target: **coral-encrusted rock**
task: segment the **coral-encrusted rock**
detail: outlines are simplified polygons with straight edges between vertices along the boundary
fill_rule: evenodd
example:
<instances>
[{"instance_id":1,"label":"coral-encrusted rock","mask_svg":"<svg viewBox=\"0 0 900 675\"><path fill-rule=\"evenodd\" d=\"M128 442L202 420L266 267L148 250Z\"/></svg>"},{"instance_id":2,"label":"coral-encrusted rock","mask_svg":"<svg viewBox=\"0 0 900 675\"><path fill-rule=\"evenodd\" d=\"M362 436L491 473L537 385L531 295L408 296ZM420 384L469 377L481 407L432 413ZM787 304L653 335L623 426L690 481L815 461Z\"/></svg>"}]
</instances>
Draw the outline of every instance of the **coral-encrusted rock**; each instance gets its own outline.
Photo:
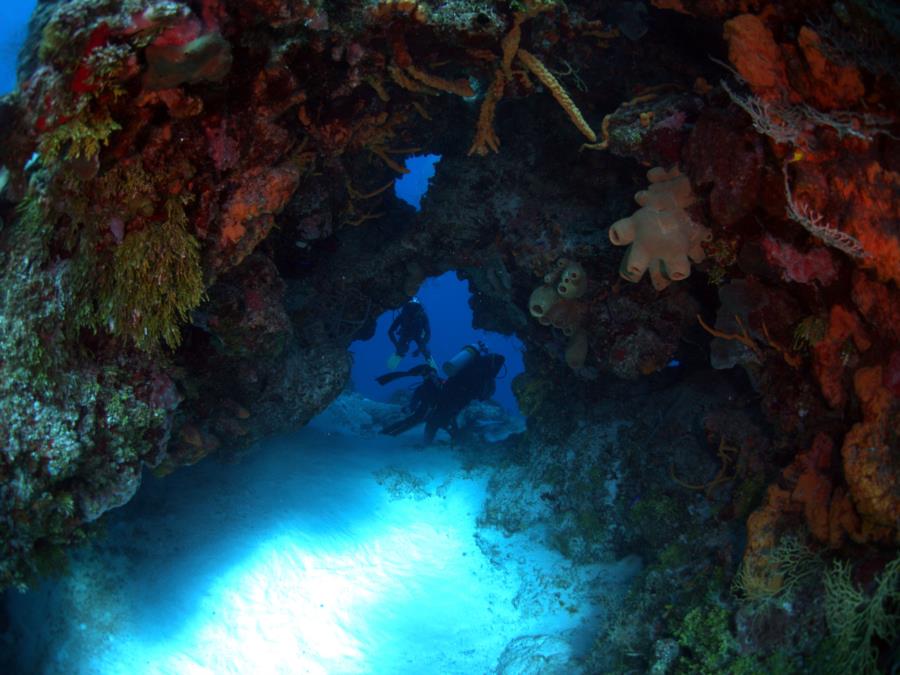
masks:
<instances>
[{"instance_id":1,"label":"coral-encrusted rock","mask_svg":"<svg viewBox=\"0 0 900 675\"><path fill-rule=\"evenodd\" d=\"M708 107L701 115L691 133L686 160L692 183L701 189L707 186L712 186L709 196L709 213L714 223L726 227L737 223L758 207L759 194L763 184L764 146L761 137L730 111Z\"/></svg>"},{"instance_id":2,"label":"coral-encrusted rock","mask_svg":"<svg viewBox=\"0 0 900 675\"><path fill-rule=\"evenodd\" d=\"M873 280L871 275L861 270L855 270L853 276L853 286L852 295L853 301L862 316L867 319L870 325L877 328L890 340L900 343L900 290L884 284L880 284Z\"/></svg>"},{"instance_id":3,"label":"coral-encrusted rock","mask_svg":"<svg viewBox=\"0 0 900 675\"><path fill-rule=\"evenodd\" d=\"M619 294L604 302L602 310L598 308L599 317L615 316L616 321L611 324L593 318L585 323L590 329L589 337L592 343L592 351L600 367L626 380L635 380L664 369L677 351L680 337L688 327L696 326L696 317L699 307L693 297L684 289L676 287L667 293L659 295L646 286L641 294Z\"/></svg>"},{"instance_id":4,"label":"coral-encrusted rock","mask_svg":"<svg viewBox=\"0 0 900 675\"><path fill-rule=\"evenodd\" d=\"M744 14L726 22L724 28L724 35L729 47L729 59L741 76L756 94L766 99L779 100L788 88L788 79L780 48L769 29L759 17L749 14Z\"/></svg>"},{"instance_id":5,"label":"coral-encrusted rock","mask_svg":"<svg viewBox=\"0 0 900 675\"><path fill-rule=\"evenodd\" d=\"M813 371L820 384L823 395L832 407L839 408L843 406L847 396L844 377L847 361L852 357L851 347L863 353L871 346L871 338L861 324L857 315L843 306L836 305L831 309L827 333L813 348Z\"/></svg>"},{"instance_id":6,"label":"coral-encrusted rock","mask_svg":"<svg viewBox=\"0 0 900 675\"><path fill-rule=\"evenodd\" d=\"M797 41L807 68L805 72L793 78L795 87L815 106L827 110L844 108L857 105L865 93L865 88L859 71L856 67L836 64L829 61L823 52L822 40L817 33L807 26L803 26L800 30Z\"/></svg>"},{"instance_id":7,"label":"coral-encrusted rock","mask_svg":"<svg viewBox=\"0 0 900 675\"><path fill-rule=\"evenodd\" d=\"M233 271L221 277L209 292L209 301L199 313L206 329L214 337L213 344L215 348L225 354L242 357L271 358L278 356L292 337L291 323L283 306L284 284L274 264L262 254L254 253Z\"/></svg>"},{"instance_id":8,"label":"coral-encrusted rock","mask_svg":"<svg viewBox=\"0 0 900 675\"><path fill-rule=\"evenodd\" d=\"M895 397L900 398L900 349L892 352L887 361L883 378L883 386Z\"/></svg>"},{"instance_id":9,"label":"coral-encrusted rock","mask_svg":"<svg viewBox=\"0 0 900 675\"><path fill-rule=\"evenodd\" d=\"M666 9L702 17L718 17L739 12L746 12L758 10L762 0L651 0L652 5L660 9Z\"/></svg>"},{"instance_id":10,"label":"coral-encrusted rock","mask_svg":"<svg viewBox=\"0 0 900 675\"><path fill-rule=\"evenodd\" d=\"M199 36L183 44L150 44L145 51L148 67L144 80L144 86L151 90L169 89L185 83L191 84L203 81L220 81L229 73L232 63L231 45L217 32L211 32Z\"/></svg>"},{"instance_id":11,"label":"coral-encrusted rock","mask_svg":"<svg viewBox=\"0 0 900 675\"><path fill-rule=\"evenodd\" d=\"M800 472L791 497L792 501L802 504L806 522L813 536L821 542L828 542L830 533L829 520L830 505L833 483L830 474L832 455L834 445L827 435L820 433L816 437L812 446L808 451L797 455L793 464Z\"/></svg>"},{"instance_id":12,"label":"coral-encrusted rock","mask_svg":"<svg viewBox=\"0 0 900 675\"><path fill-rule=\"evenodd\" d=\"M286 26L302 21L310 20L311 27L315 29L322 29L328 26L327 16L322 12L316 10L311 3L288 0L246 0L247 10L253 13L257 17L261 16L264 20L272 26Z\"/></svg>"},{"instance_id":13,"label":"coral-encrusted rock","mask_svg":"<svg viewBox=\"0 0 900 675\"><path fill-rule=\"evenodd\" d=\"M861 368L854 376L854 387L862 406L863 421L856 423L845 437L842 449L844 471L852 500L862 520L860 533L849 533L860 541L881 541L887 543L900 543L900 467L897 463L896 447L900 417L900 400L882 385L882 367Z\"/></svg>"},{"instance_id":14,"label":"coral-encrusted rock","mask_svg":"<svg viewBox=\"0 0 900 675\"><path fill-rule=\"evenodd\" d=\"M230 266L238 265L268 234L274 223L274 218L288 202L297 188L299 181L299 170L291 165L282 165L272 168L258 167L250 170L242 176L239 186L224 205L220 238L218 245Z\"/></svg>"},{"instance_id":15,"label":"coral-encrusted rock","mask_svg":"<svg viewBox=\"0 0 900 675\"><path fill-rule=\"evenodd\" d=\"M609 152L618 156L633 158L644 166L671 166L679 163L682 155L682 149L690 134L691 123L701 105L701 98L690 94L651 95L637 96L637 103L628 102L620 106L604 123L607 127Z\"/></svg>"},{"instance_id":16,"label":"coral-encrusted rock","mask_svg":"<svg viewBox=\"0 0 900 675\"><path fill-rule=\"evenodd\" d=\"M751 514L747 521L747 541L742 563L742 572L746 579L752 579L752 589L761 596L776 594L783 586L784 577L779 568L771 563L770 556L777 545L784 527L781 516L790 509L791 492L773 483L767 490L762 505Z\"/></svg>"},{"instance_id":17,"label":"coral-encrusted rock","mask_svg":"<svg viewBox=\"0 0 900 675\"><path fill-rule=\"evenodd\" d=\"M767 234L762 240L762 246L768 261L780 270L783 280L806 284L817 282L826 287L837 279L838 271L833 257L829 250L823 247L815 248L807 252L802 252L788 243L781 241Z\"/></svg>"},{"instance_id":18,"label":"coral-encrusted rock","mask_svg":"<svg viewBox=\"0 0 900 675\"><path fill-rule=\"evenodd\" d=\"M830 198L822 213L828 214L831 225L851 235L857 239L865 256L860 262L861 266L874 269L880 280L900 285L900 196L900 173L888 170L877 161L867 161L863 158L855 161L847 157L821 169L828 172Z\"/></svg>"}]
</instances>

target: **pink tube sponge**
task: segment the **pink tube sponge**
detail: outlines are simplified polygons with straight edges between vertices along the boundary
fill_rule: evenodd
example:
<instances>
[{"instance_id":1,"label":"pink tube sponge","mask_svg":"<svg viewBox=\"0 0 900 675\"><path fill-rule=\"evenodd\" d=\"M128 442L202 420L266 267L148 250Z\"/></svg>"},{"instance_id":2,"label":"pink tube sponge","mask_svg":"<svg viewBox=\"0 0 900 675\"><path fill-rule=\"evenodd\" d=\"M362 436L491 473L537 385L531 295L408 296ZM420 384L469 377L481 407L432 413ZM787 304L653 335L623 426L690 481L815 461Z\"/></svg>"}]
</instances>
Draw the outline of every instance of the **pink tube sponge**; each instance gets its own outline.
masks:
<instances>
[{"instance_id":1,"label":"pink tube sponge","mask_svg":"<svg viewBox=\"0 0 900 675\"><path fill-rule=\"evenodd\" d=\"M619 274L628 281L637 283L648 269L654 288L661 291L672 282L684 279L691 273L690 262L699 263L706 257L700 244L712 238L709 230L693 221L685 209L695 201L689 180L676 167L668 171L659 166L648 171L649 189L636 193L635 200L642 207L632 215L614 223L609 230L610 241L617 246L630 245L623 259Z\"/></svg>"}]
</instances>

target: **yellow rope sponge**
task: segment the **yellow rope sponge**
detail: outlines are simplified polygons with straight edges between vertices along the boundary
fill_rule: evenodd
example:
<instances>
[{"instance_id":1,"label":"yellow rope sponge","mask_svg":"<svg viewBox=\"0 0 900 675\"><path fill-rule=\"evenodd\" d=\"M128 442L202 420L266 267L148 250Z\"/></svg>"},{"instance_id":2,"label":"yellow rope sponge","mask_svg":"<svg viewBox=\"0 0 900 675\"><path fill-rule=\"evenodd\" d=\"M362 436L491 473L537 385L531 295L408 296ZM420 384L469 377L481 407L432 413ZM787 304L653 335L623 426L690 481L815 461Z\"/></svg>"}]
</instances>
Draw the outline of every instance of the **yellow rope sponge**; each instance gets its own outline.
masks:
<instances>
[{"instance_id":1,"label":"yellow rope sponge","mask_svg":"<svg viewBox=\"0 0 900 675\"><path fill-rule=\"evenodd\" d=\"M561 84L549 70L535 57L524 49L520 48L516 54L519 59L541 82L551 93L566 112L579 131L594 144L597 140L596 135L588 124L579 110Z\"/></svg>"},{"instance_id":2,"label":"yellow rope sponge","mask_svg":"<svg viewBox=\"0 0 900 675\"><path fill-rule=\"evenodd\" d=\"M642 207L630 216L616 222L610 227L609 238L615 246L630 245L620 266L620 275L628 281L637 283L648 269L654 288L662 290L672 283L690 276L691 262L699 263L706 257L701 244L711 238L709 230L693 221L685 209L695 201L689 179L681 174L676 166L668 172L660 166L648 170L647 177L651 184L648 189L636 193L635 200Z\"/></svg>"}]
</instances>

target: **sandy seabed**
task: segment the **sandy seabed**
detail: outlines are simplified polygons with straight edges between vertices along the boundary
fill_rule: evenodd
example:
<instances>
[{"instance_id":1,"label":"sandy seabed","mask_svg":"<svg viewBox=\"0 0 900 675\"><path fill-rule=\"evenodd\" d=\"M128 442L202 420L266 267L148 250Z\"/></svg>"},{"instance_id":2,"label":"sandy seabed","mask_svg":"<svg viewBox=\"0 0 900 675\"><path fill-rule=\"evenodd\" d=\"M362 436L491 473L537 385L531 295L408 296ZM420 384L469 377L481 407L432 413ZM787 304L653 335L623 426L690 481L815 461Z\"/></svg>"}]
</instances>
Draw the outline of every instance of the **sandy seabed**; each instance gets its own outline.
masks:
<instances>
[{"instance_id":1,"label":"sandy seabed","mask_svg":"<svg viewBox=\"0 0 900 675\"><path fill-rule=\"evenodd\" d=\"M13 651L15 672L76 675L328 673L449 674L572 672L568 659L587 649L603 616L603 595L622 591L636 564L576 566L545 546L539 530L511 535L478 524L492 468L464 469L456 452L446 445L418 447L419 431L396 438L353 437L316 422L299 433L267 443L235 465L206 461L161 480L147 476L139 493L127 506L107 515L106 533L73 553L70 573L24 594L10 595L11 641L1 647Z\"/></svg>"}]
</instances>

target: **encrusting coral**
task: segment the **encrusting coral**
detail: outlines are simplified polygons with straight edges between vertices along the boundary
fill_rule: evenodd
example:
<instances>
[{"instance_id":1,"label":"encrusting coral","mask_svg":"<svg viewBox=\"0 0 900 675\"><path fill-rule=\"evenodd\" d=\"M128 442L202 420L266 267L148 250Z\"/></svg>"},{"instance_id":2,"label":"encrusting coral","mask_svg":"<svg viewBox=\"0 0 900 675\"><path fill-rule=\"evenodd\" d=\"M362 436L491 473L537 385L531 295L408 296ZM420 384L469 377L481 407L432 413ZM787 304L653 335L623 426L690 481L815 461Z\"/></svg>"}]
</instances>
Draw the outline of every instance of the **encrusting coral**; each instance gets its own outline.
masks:
<instances>
[{"instance_id":1,"label":"encrusting coral","mask_svg":"<svg viewBox=\"0 0 900 675\"><path fill-rule=\"evenodd\" d=\"M647 172L650 187L635 194L635 201L642 207L633 214L614 223L609 230L610 241L617 246L630 245L622 261L619 274L628 281L637 283L648 270L654 288L661 291L672 282L686 279L690 274L690 262L701 263L705 257L701 244L711 238L709 230L695 222L686 210L695 200L689 179L675 167L667 171L661 167L656 167Z\"/></svg>"},{"instance_id":2,"label":"encrusting coral","mask_svg":"<svg viewBox=\"0 0 900 675\"><path fill-rule=\"evenodd\" d=\"M861 529L859 533L850 532L851 537L865 541L882 541L895 544L900 542L900 472L897 465L896 443L897 439L897 424L900 419L898 400L882 383L882 367L877 366L858 370L854 377L854 388L862 406L863 420L854 425L845 437L841 452L844 471L851 497L861 518Z\"/></svg>"}]
</instances>

